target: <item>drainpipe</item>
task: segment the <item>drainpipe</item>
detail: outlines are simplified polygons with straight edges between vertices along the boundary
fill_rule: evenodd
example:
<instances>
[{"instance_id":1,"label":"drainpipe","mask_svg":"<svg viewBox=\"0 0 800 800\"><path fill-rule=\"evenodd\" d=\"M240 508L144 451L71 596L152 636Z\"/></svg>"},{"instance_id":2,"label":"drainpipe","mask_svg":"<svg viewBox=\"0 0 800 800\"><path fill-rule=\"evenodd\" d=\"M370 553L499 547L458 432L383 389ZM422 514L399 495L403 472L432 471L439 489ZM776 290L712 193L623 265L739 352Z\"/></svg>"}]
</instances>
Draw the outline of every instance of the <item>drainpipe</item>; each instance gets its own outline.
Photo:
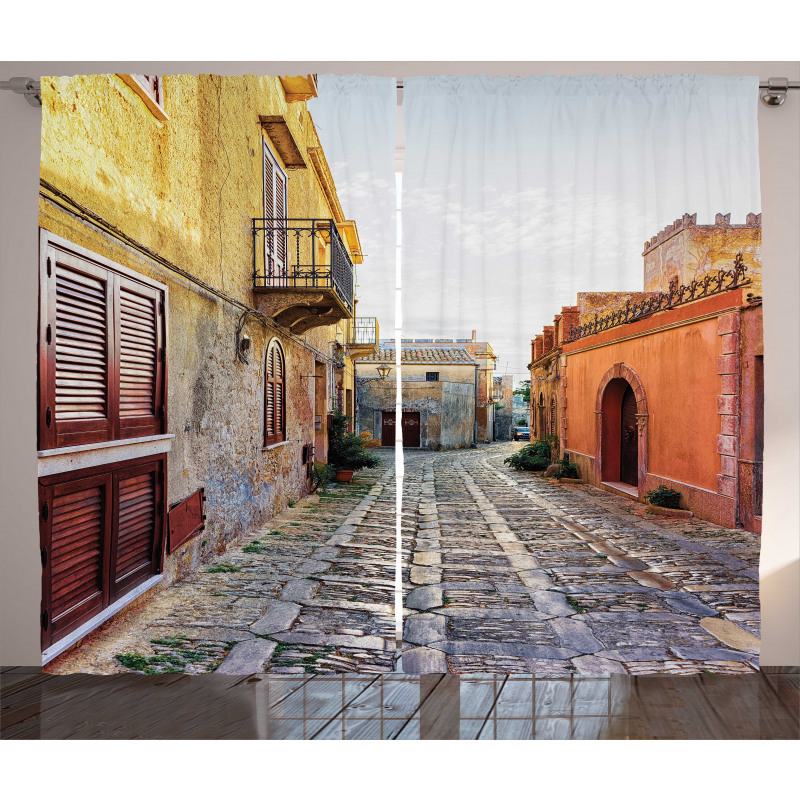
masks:
<instances>
[{"instance_id":1,"label":"drainpipe","mask_svg":"<svg viewBox=\"0 0 800 800\"><path fill-rule=\"evenodd\" d=\"M477 447L478 431L477 413L478 403L478 370L479 366L477 363L475 366L474 395L474 414L473 437L473 442ZM473 341L475 334L473 330Z\"/></svg>"}]
</instances>

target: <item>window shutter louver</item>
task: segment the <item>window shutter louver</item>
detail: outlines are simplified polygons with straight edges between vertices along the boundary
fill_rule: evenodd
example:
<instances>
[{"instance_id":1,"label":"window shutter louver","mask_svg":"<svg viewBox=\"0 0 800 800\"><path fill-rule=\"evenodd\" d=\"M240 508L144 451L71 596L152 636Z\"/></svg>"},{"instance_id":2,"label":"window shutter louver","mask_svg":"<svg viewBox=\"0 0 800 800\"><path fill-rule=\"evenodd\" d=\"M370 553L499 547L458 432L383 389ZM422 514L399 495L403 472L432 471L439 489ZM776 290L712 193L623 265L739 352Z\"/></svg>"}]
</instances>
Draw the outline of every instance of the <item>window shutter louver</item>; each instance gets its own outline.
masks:
<instances>
[{"instance_id":1,"label":"window shutter louver","mask_svg":"<svg viewBox=\"0 0 800 800\"><path fill-rule=\"evenodd\" d=\"M157 555L154 548L157 541L161 514L159 494L159 465L147 464L118 471L115 476L117 517L116 522L116 540L114 546L114 564L112 590L112 601L123 594L127 588L153 572L153 562Z\"/></svg>"},{"instance_id":2,"label":"window shutter louver","mask_svg":"<svg viewBox=\"0 0 800 800\"><path fill-rule=\"evenodd\" d=\"M107 555L107 532L110 527L109 484L108 476L97 477L70 481L58 486L44 488L42 493L48 510L44 534L42 538L45 579L43 599L46 605L47 623L42 632L44 646L77 628L108 604L104 578Z\"/></svg>"},{"instance_id":3,"label":"window shutter louver","mask_svg":"<svg viewBox=\"0 0 800 800\"><path fill-rule=\"evenodd\" d=\"M160 379L159 342L161 338L159 308L159 292L120 277L119 302L119 412L121 436L142 436L156 434L159 429L157 399L160 394Z\"/></svg>"},{"instance_id":4,"label":"window shutter louver","mask_svg":"<svg viewBox=\"0 0 800 800\"><path fill-rule=\"evenodd\" d=\"M279 170L275 169L275 216L283 225L286 221L286 184L285 179ZM287 268L287 234L286 230L281 230L277 232L276 251L276 265L279 273L282 277L286 277L288 273Z\"/></svg>"},{"instance_id":5,"label":"window shutter louver","mask_svg":"<svg viewBox=\"0 0 800 800\"><path fill-rule=\"evenodd\" d=\"M267 222L264 237L264 252L267 284L273 286L288 286L287 273L287 234L285 227L287 214L286 209L286 177L277 164L265 141L263 147L264 193L264 217L272 222Z\"/></svg>"},{"instance_id":6,"label":"window shutter louver","mask_svg":"<svg viewBox=\"0 0 800 800\"><path fill-rule=\"evenodd\" d=\"M49 390L46 405L44 439L49 439L49 446L65 446L107 439L111 433L109 378L109 354L110 320L113 315L113 293L107 270L88 264L81 264L74 259L57 259L54 250L51 257L50 289L52 301L47 320L49 332L45 336L45 359L53 365L47 374Z\"/></svg>"},{"instance_id":7,"label":"window shutter louver","mask_svg":"<svg viewBox=\"0 0 800 800\"><path fill-rule=\"evenodd\" d=\"M274 444L285 440L285 373L283 352L278 342L273 342L269 347L266 355L265 396L265 445Z\"/></svg>"}]
</instances>

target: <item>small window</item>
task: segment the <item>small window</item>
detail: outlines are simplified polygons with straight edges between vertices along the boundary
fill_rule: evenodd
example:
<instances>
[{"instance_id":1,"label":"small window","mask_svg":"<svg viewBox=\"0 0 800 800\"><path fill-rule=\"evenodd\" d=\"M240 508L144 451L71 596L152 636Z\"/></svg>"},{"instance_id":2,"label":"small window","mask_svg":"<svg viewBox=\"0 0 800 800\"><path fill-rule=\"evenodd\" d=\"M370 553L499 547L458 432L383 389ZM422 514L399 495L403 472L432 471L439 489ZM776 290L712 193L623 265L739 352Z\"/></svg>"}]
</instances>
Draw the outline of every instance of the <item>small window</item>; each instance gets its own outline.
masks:
<instances>
[{"instance_id":1,"label":"small window","mask_svg":"<svg viewBox=\"0 0 800 800\"><path fill-rule=\"evenodd\" d=\"M162 76L157 75L127 74L118 74L125 84L137 94L156 118L163 121L168 119L163 107L163 93Z\"/></svg>"},{"instance_id":2,"label":"small window","mask_svg":"<svg viewBox=\"0 0 800 800\"><path fill-rule=\"evenodd\" d=\"M439 372L426 372L426 382L439 382Z\"/></svg>"},{"instance_id":3,"label":"small window","mask_svg":"<svg viewBox=\"0 0 800 800\"><path fill-rule=\"evenodd\" d=\"M285 441L285 399L286 395L285 374L285 359L282 347L277 340L273 340L267 349L266 360L265 401L265 429L264 444L267 446Z\"/></svg>"}]
</instances>

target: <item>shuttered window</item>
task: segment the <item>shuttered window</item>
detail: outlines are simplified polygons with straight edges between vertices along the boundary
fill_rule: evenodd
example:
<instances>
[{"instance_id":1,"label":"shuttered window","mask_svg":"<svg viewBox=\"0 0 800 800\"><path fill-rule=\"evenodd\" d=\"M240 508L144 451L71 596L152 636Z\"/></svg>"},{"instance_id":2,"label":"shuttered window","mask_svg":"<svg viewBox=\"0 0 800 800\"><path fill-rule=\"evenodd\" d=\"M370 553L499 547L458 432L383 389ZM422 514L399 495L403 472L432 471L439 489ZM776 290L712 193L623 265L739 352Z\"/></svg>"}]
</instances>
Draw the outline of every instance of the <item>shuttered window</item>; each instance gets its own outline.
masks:
<instances>
[{"instance_id":1,"label":"shuttered window","mask_svg":"<svg viewBox=\"0 0 800 800\"><path fill-rule=\"evenodd\" d=\"M39 450L165 433L165 388L164 384L165 330L164 318L165 288L144 278L131 278L121 267L43 232L39 356Z\"/></svg>"},{"instance_id":2,"label":"shuttered window","mask_svg":"<svg viewBox=\"0 0 800 800\"><path fill-rule=\"evenodd\" d=\"M267 286L288 286L287 239L286 221L287 217L287 178L264 140L263 145L264 200L265 231L264 235L265 261Z\"/></svg>"},{"instance_id":3,"label":"shuttered window","mask_svg":"<svg viewBox=\"0 0 800 800\"><path fill-rule=\"evenodd\" d=\"M285 400L286 396L285 361L283 350L277 340L273 340L269 346L266 353L265 386L265 446L284 441L286 437L285 432Z\"/></svg>"},{"instance_id":4,"label":"shuttered window","mask_svg":"<svg viewBox=\"0 0 800 800\"><path fill-rule=\"evenodd\" d=\"M164 455L79 471L40 479L40 530L43 579L42 584L42 647L46 648L83 624L144 580L160 571L164 520Z\"/></svg>"},{"instance_id":5,"label":"shuttered window","mask_svg":"<svg viewBox=\"0 0 800 800\"><path fill-rule=\"evenodd\" d=\"M136 78L155 103L162 106L162 97L160 76L154 75L150 75L134 74L133 77Z\"/></svg>"}]
</instances>

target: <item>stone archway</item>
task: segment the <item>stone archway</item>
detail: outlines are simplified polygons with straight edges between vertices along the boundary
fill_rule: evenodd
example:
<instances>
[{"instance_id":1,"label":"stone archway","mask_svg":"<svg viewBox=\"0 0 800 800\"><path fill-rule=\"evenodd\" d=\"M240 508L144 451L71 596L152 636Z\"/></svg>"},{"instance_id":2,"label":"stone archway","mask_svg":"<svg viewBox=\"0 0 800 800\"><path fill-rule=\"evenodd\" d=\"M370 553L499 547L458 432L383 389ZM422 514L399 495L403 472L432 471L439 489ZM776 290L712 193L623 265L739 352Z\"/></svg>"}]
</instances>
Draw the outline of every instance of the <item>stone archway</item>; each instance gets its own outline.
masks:
<instances>
[{"instance_id":1,"label":"stone archway","mask_svg":"<svg viewBox=\"0 0 800 800\"><path fill-rule=\"evenodd\" d=\"M635 371L620 361L612 366L604 375L599 384L596 400L596 440L595 469L598 482L613 483L621 482L621 472L624 468L623 460L626 441L633 434L636 438L635 456L636 488L639 499L643 499L648 456L648 410L646 394L642 383ZM635 433L623 430L623 401L626 397L630 398L631 391L635 400Z\"/></svg>"}]
</instances>

